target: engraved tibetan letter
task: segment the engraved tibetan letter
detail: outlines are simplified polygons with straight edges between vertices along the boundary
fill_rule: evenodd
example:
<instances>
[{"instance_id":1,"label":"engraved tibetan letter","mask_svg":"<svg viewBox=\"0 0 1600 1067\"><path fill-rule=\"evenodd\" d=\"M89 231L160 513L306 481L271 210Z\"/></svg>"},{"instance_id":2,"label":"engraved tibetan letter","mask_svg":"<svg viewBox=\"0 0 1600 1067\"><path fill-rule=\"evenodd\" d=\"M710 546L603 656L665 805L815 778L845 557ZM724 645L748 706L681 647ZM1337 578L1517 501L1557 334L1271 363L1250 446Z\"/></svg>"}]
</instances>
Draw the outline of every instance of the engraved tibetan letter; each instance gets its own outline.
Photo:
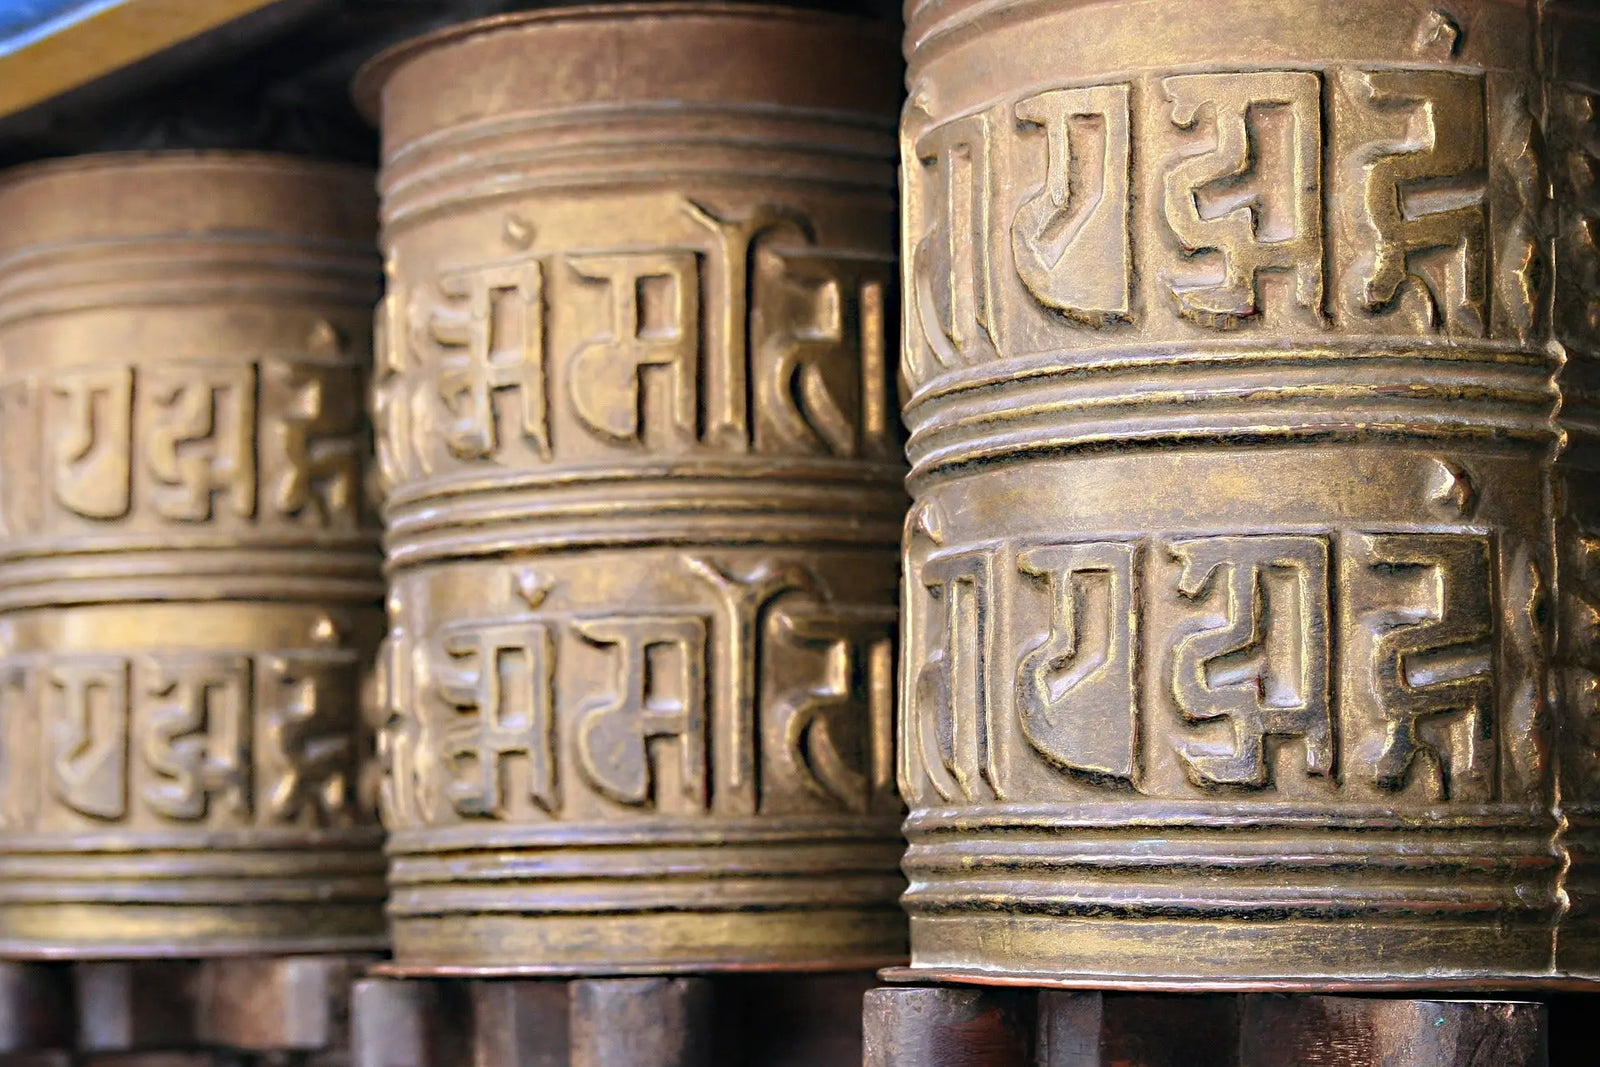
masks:
<instances>
[{"instance_id":1,"label":"engraved tibetan letter","mask_svg":"<svg viewBox=\"0 0 1600 1067\"><path fill-rule=\"evenodd\" d=\"M700 204L688 203L689 216L712 232L714 239L706 294L709 324L704 371L704 420L701 439L708 445L730 452L747 452L752 439L748 409L750 346L750 283L753 257L762 241L783 230L808 243L813 236L807 221L784 208L763 205L743 216L725 217Z\"/></svg>"},{"instance_id":2,"label":"engraved tibetan letter","mask_svg":"<svg viewBox=\"0 0 1600 1067\"><path fill-rule=\"evenodd\" d=\"M473 713L471 720L446 729L442 749L445 762L456 773L446 790L458 814L502 818L505 801L502 759L519 754L528 760L531 799L549 813L558 810L553 712L555 647L548 625L535 619L521 618L494 622L456 624L443 632L433 670L441 700L460 713Z\"/></svg>"},{"instance_id":3,"label":"engraved tibetan letter","mask_svg":"<svg viewBox=\"0 0 1600 1067\"><path fill-rule=\"evenodd\" d=\"M766 613L774 601L788 591L815 590L814 576L796 565L774 566L764 561L746 573L736 573L710 560L690 557L685 559L687 568L708 582L715 590L721 610L714 656L715 684L713 691L714 759L719 772L714 798L718 813L754 814L758 808L757 755L756 751L760 645L765 629Z\"/></svg>"},{"instance_id":4,"label":"engraved tibetan letter","mask_svg":"<svg viewBox=\"0 0 1600 1067\"><path fill-rule=\"evenodd\" d=\"M917 744L934 788L948 801L958 791L969 800L981 799L980 776L998 793L997 777L990 756L991 666L995 661L996 623L992 602L995 570L992 551L982 548L932 555L922 566L921 582L936 605L935 613L942 618L942 628L929 627L929 646L910 695L917 738L906 738L906 744Z\"/></svg>"},{"instance_id":5,"label":"engraved tibetan letter","mask_svg":"<svg viewBox=\"0 0 1600 1067\"><path fill-rule=\"evenodd\" d=\"M132 368L118 368L99 371L82 371L60 376L51 389L62 417L51 442L53 491L57 500L75 513L93 519L115 519L127 514L131 501L131 472L133 376Z\"/></svg>"},{"instance_id":6,"label":"engraved tibetan letter","mask_svg":"<svg viewBox=\"0 0 1600 1067\"><path fill-rule=\"evenodd\" d=\"M992 211L992 134L996 116L984 111L927 129L915 142L916 159L926 179L934 217L914 249L911 275L913 292L907 296L914 301L919 324L937 362L948 368L991 356L999 346L996 318L998 309L995 292Z\"/></svg>"},{"instance_id":7,"label":"engraved tibetan letter","mask_svg":"<svg viewBox=\"0 0 1600 1067\"><path fill-rule=\"evenodd\" d=\"M264 386L270 390L268 446L275 454L271 462L277 478L268 491L281 514L311 518L322 527L354 528L357 524L361 484L360 459L365 442L361 431L359 398L363 386L358 373L352 368L274 362L263 365Z\"/></svg>"},{"instance_id":8,"label":"engraved tibetan letter","mask_svg":"<svg viewBox=\"0 0 1600 1067\"><path fill-rule=\"evenodd\" d=\"M494 458L503 439L494 401L499 392L517 392L515 427L545 460L551 457L546 406L544 316L542 263L534 260L461 270L445 274L439 280L439 291L453 303L432 311L427 326L432 339L443 349L438 375L438 391L448 415L443 436L451 455L464 460Z\"/></svg>"},{"instance_id":9,"label":"engraved tibetan letter","mask_svg":"<svg viewBox=\"0 0 1600 1067\"><path fill-rule=\"evenodd\" d=\"M1323 301L1323 258L1321 204L1321 83L1318 75L1306 71L1178 75L1162 80L1172 123L1183 130L1207 132L1202 152L1181 154L1166 176L1164 199L1166 222L1181 243L1185 255L1196 267L1209 262L1217 267L1169 280L1181 315L1204 325L1228 327L1263 313L1258 276L1271 271L1293 274L1295 303L1319 315Z\"/></svg>"},{"instance_id":10,"label":"engraved tibetan letter","mask_svg":"<svg viewBox=\"0 0 1600 1067\"><path fill-rule=\"evenodd\" d=\"M1329 701L1330 611L1328 545L1322 538L1303 536L1238 536L1181 541L1170 545L1172 555L1182 566L1177 591L1185 600L1211 607L1173 643L1171 655L1171 689L1179 712L1191 723L1226 718L1232 730L1232 746L1185 745L1180 752L1196 785L1260 787L1272 784L1265 743L1269 737L1302 736L1308 773L1327 776L1334 771L1334 743Z\"/></svg>"},{"instance_id":11,"label":"engraved tibetan letter","mask_svg":"<svg viewBox=\"0 0 1600 1067\"><path fill-rule=\"evenodd\" d=\"M782 609L775 618L780 631L795 643L820 648L827 652L823 684L784 694L773 709L784 724L784 757L804 787L847 810L864 813L879 807L892 810L897 803L893 791L893 647L898 611L889 607L808 605ZM841 747L840 738L862 738L864 743ZM846 755L853 748L860 751L853 760Z\"/></svg>"},{"instance_id":12,"label":"engraved tibetan letter","mask_svg":"<svg viewBox=\"0 0 1600 1067\"><path fill-rule=\"evenodd\" d=\"M1018 275L1037 301L1071 319L1097 326L1129 317L1132 264L1128 218L1130 145L1129 88L1120 85L1054 90L1022 100L1014 107L1018 120L1045 131L1048 155L1044 187L1018 208L1010 231Z\"/></svg>"},{"instance_id":13,"label":"engraved tibetan letter","mask_svg":"<svg viewBox=\"0 0 1600 1067\"><path fill-rule=\"evenodd\" d=\"M1053 765L1072 771L1132 781L1136 772L1138 711L1134 656L1137 628L1134 567L1135 545L1118 543L1039 545L1019 553L1018 570L1048 586L1052 600L1050 630L1031 643L1018 664L1016 685L1020 726L1029 743Z\"/></svg>"},{"instance_id":14,"label":"engraved tibetan letter","mask_svg":"<svg viewBox=\"0 0 1600 1067\"><path fill-rule=\"evenodd\" d=\"M257 710L257 762L266 816L284 823L305 822L319 827L348 823L359 763L353 738L354 698L357 688L354 656L330 657L324 654L282 653L262 657L261 700Z\"/></svg>"},{"instance_id":15,"label":"engraved tibetan letter","mask_svg":"<svg viewBox=\"0 0 1600 1067\"><path fill-rule=\"evenodd\" d=\"M140 739L139 750L152 775L142 794L153 810L169 819L192 821L207 817L212 796L223 797L234 822L245 822L251 813L250 778L251 663L247 657L198 654L150 656L138 662L140 701L135 713Z\"/></svg>"},{"instance_id":16,"label":"engraved tibetan letter","mask_svg":"<svg viewBox=\"0 0 1600 1067\"><path fill-rule=\"evenodd\" d=\"M692 615L642 615L575 621L575 634L592 645L611 652L611 692L578 708L578 750L583 773L603 795L628 806L653 803L659 811L697 812L707 808L706 754L706 619ZM675 739L680 754L675 769L670 761L653 758L650 741L656 738Z\"/></svg>"},{"instance_id":17,"label":"engraved tibetan letter","mask_svg":"<svg viewBox=\"0 0 1600 1067\"><path fill-rule=\"evenodd\" d=\"M151 493L156 512L167 519L188 522L206 521L213 517L215 494L223 493L234 515L245 519L254 515L256 498L256 374L253 365L170 365L146 372L150 392L141 413L148 436L146 461L155 483Z\"/></svg>"},{"instance_id":18,"label":"engraved tibetan letter","mask_svg":"<svg viewBox=\"0 0 1600 1067\"><path fill-rule=\"evenodd\" d=\"M1420 583L1421 601L1392 605L1377 613L1372 681L1384 724L1383 740L1373 770L1377 785L1388 790L1405 789L1419 758L1426 764L1435 798L1479 803L1495 797L1496 749L1494 684L1491 645L1494 609L1492 553L1488 538L1471 534L1393 534L1364 537L1369 568L1397 583L1408 577Z\"/></svg>"},{"instance_id":19,"label":"engraved tibetan letter","mask_svg":"<svg viewBox=\"0 0 1600 1067\"><path fill-rule=\"evenodd\" d=\"M758 280L758 300L752 315L752 331L758 340L756 447L766 452L804 452L873 459L894 459L900 449L891 432L891 387L887 357L887 299L893 285L890 262L880 257L773 249L768 256L782 266L768 287Z\"/></svg>"},{"instance_id":20,"label":"engraved tibetan letter","mask_svg":"<svg viewBox=\"0 0 1600 1067\"><path fill-rule=\"evenodd\" d=\"M1442 71L1383 71L1355 74L1355 107L1334 119L1349 124L1341 137L1347 155L1359 170L1361 211L1356 220L1357 239L1363 250L1350 284L1354 300L1367 312L1386 313L1408 304L1421 309L1417 329L1480 337L1486 329L1487 227L1484 90L1481 77Z\"/></svg>"},{"instance_id":21,"label":"engraved tibetan letter","mask_svg":"<svg viewBox=\"0 0 1600 1067\"><path fill-rule=\"evenodd\" d=\"M592 254L569 257L567 264L579 280L605 291L606 323L572 354L568 370L573 409L584 426L609 442L645 444L653 419L649 370L665 376L668 396L666 425L659 428L665 440L682 446L694 442L697 434L700 327L699 257L692 251L659 252Z\"/></svg>"},{"instance_id":22,"label":"engraved tibetan letter","mask_svg":"<svg viewBox=\"0 0 1600 1067\"><path fill-rule=\"evenodd\" d=\"M129 714L128 663L119 657L88 657L63 660L44 667L43 706L50 757L51 792L71 809L97 819L116 820L126 815Z\"/></svg>"}]
</instances>

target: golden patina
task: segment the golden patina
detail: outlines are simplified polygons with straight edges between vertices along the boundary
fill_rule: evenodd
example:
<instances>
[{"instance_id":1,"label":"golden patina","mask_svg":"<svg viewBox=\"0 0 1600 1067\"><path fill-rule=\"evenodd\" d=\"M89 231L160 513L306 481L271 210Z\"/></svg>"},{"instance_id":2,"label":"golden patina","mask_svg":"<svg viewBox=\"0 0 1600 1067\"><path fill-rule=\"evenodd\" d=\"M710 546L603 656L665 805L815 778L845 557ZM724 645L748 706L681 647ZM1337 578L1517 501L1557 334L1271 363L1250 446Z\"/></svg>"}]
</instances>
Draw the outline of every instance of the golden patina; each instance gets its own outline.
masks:
<instances>
[{"instance_id":1,"label":"golden patina","mask_svg":"<svg viewBox=\"0 0 1600 1067\"><path fill-rule=\"evenodd\" d=\"M892 390L895 38L852 20L756 7L672 4L554 10L456 27L378 59L357 88L383 127L383 246L388 266L373 401L388 537L390 634L381 661L395 970L413 973L547 974L874 966L902 958L905 934L891 735L897 544L905 502Z\"/></svg>"}]
</instances>

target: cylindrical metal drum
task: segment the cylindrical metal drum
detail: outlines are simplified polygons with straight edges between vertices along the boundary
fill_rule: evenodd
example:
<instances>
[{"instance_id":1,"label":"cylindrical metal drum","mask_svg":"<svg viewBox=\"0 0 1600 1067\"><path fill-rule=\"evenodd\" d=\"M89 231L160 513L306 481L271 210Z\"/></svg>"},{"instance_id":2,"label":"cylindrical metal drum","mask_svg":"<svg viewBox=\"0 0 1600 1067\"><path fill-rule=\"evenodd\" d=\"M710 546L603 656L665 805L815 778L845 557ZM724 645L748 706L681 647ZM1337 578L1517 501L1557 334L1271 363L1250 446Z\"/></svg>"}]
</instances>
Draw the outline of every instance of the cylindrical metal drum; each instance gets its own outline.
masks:
<instances>
[{"instance_id":1,"label":"cylindrical metal drum","mask_svg":"<svg viewBox=\"0 0 1600 1067\"><path fill-rule=\"evenodd\" d=\"M891 733L897 544L904 505L885 325L894 318L894 117L900 69L892 34L839 18L757 7L668 4L551 10L471 24L402 47L369 70L357 92L381 111L383 228L388 284L374 386L380 470L385 487L390 631L383 660L385 801L396 968L425 973L561 973L868 966L904 957Z\"/></svg>"},{"instance_id":2,"label":"cylindrical metal drum","mask_svg":"<svg viewBox=\"0 0 1600 1067\"><path fill-rule=\"evenodd\" d=\"M88 157L25 167L0 177L0 741L0 954L68 958L359 950L383 945L381 832L358 792L361 754L372 747L359 708L362 671L382 631L377 525L363 504L365 356L379 277L370 173L263 155L155 153Z\"/></svg>"},{"instance_id":3,"label":"cylindrical metal drum","mask_svg":"<svg viewBox=\"0 0 1600 1067\"><path fill-rule=\"evenodd\" d=\"M909 102L903 126L906 411L914 504L907 530L900 776L907 800L913 968L958 978L1199 989L1538 982L1555 976L1566 898L1553 760L1558 718L1548 691L1558 592L1577 579L1555 555L1556 526L1595 510L1593 478L1556 483L1562 355L1549 336L1549 281L1568 279L1543 230L1549 172L1574 165L1593 194L1592 156L1553 166L1544 153L1535 4L1518 2L1187 0L925 0L908 8ZM1576 270L1593 328L1593 218Z\"/></svg>"}]
</instances>

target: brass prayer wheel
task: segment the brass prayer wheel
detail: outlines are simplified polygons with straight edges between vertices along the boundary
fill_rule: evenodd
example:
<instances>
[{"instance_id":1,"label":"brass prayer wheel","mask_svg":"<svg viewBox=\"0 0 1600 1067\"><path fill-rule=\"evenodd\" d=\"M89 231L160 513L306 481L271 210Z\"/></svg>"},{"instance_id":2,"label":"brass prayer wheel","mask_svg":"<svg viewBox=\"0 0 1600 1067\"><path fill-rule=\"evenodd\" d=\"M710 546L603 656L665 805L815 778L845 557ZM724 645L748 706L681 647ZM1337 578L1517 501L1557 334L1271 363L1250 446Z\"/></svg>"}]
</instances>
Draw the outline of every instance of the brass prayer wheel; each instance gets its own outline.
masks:
<instances>
[{"instance_id":1,"label":"brass prayer wheel","mask_svg":"<svg viewBox=\"0 0 1600 1067\"><path fill-rule=\"evenodd\" d=\"M388 288L379 328L374 406L385 510L390 629L380 671L395 970L414 973L559 974L866 967L902 959L906 948L891 732L898 539L905 505L886 331L894 309L896 41L891 33L837 17L738 5L669 4L545 10L454 27L378 58L356 92L382 120L382 226Z\"/></svg>"},{"instance_id":2,"label":"brass prayer wheel","mask_svg":"<svg viewBox=\"0 0 1600 1067\"><path fill-rule=\"evenodd\" d=\"M1566 87L1567 157L1547 154L1534 4L1496 0L1044 2L915 2L908 6L909 101L903 125L906 418L914 504L907 528L899 775L907 802L913 971L956 979L1186 989L1538 985L1600 966L1591 916L1565 915L1578 878L1580 819L1557 806L1556 755L1572 748L1594 766L1594 598L1581 590L1598 506L1590 456L1580 478L1559 473L1592 448L1595 305L1593 96ZM1546 227L1551 177L1581 185L1554 253ZM1551 702L1552 649L1575 665L1563 701Z\"/></svg>"},{"instance_id":3,"label":"brass prayer wheel","mask_svg":"<svg viewBox=\"0 0 1600 1067\"><path fill-rule=\"evenodd\" d=\"M178 152L81 157L0 174L0 953L15 957L76 958L344 951L383 945L381 829L358 789L363 752L373 748L360 708L361 681L382 630L382 589L376 520L362 499L370 434L362 416L372 307L380 281L370 172L265 155Z\"/></svg>"}]
</instances>

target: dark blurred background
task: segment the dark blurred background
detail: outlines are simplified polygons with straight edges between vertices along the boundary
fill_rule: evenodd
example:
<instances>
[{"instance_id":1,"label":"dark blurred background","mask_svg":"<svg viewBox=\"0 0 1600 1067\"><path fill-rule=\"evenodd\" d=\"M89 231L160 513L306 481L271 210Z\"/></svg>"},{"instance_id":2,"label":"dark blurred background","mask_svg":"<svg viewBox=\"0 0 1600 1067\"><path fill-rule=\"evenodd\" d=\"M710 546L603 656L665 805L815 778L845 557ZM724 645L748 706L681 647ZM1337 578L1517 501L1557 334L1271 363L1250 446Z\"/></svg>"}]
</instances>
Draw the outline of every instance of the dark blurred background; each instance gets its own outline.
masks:
<instances>
[{"instance_id":1,"label":"dark blurred background","mask_svg":"<svg viewBox=\"0 0 1600 1067\"><path fill-rule=\"evenodd\" d=\"M347 88L358 66L386 46L441 26L498 13L562 5L511 0L280 0L17 113L0 115L0 166L81 152L177 148L261 149L375 164L377 136L351 105ZM0 0L0 79L6 76L7 59L54 29L65 46L74 47L72 22L127 0ZM837 11L894 22L900 17L896 0L783 0L793 6ZM92 70L105 64L93 54L73 54L70 65ZM202 6L215 0L184 0Z\"/></svg>"}]
</instances>

